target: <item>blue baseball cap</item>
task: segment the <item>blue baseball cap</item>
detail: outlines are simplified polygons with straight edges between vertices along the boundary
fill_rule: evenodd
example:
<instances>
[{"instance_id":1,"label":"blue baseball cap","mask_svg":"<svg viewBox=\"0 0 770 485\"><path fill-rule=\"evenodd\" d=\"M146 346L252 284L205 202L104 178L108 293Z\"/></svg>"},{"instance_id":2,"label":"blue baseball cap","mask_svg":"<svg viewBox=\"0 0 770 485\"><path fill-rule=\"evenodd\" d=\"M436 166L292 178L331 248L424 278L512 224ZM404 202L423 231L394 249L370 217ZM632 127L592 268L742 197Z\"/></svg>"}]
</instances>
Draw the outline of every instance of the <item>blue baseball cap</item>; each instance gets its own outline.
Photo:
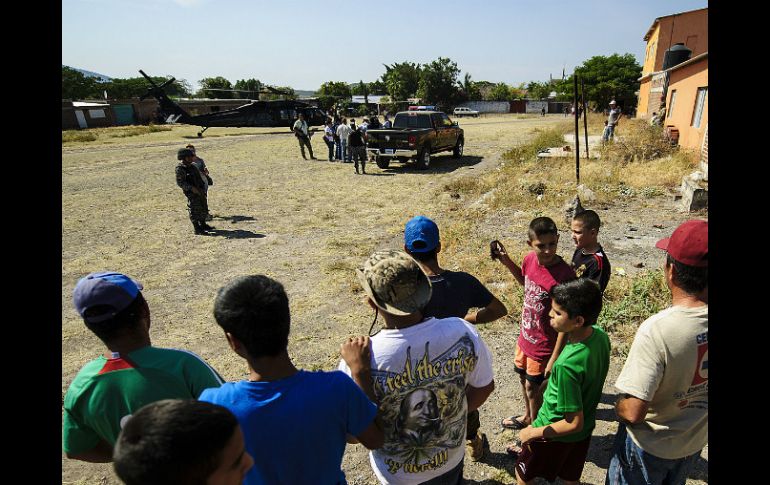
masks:
<instances>
[{"instance_id":1,"label":"blue baseball cap","mask_svg":"<svg viewBox=\"0 0 770 485\"><path fill-rule=\"evenodd\" d=\"M76 285L73 296L73 302L76 309L83 319L90 323L97 323L112 318L131 304L143 288L140 283L121 273L110 271L92 273L80 279ZM102 305L113 307L113 311L95 316L87 317L83 314L90 308Z\"/></svg>"},{"instance_id":2,"label":"blue baseball cap","mask_svg":"<svg viewBox=\"0 0 770 485\"><path fill-rule=\"evenodd\" d=\"M436 224L430 219L424 216L416 216L407 222L404 235L406 248L411 252L416 253L422 253L430 251L436 248L439 243L439 230Z\"/></svg>"}]
</instances>

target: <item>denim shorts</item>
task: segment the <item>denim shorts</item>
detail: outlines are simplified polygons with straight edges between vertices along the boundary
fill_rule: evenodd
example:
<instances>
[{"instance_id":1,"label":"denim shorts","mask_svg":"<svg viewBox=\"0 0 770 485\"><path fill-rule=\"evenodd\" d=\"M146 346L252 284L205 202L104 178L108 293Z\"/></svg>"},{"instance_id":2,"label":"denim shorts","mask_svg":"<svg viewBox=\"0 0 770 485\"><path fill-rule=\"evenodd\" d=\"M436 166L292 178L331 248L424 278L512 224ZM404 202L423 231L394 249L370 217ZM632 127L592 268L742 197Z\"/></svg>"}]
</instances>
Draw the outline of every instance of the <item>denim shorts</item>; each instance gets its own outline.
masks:
<instances>
[{"instance_id":1,"label":"denim shorts","mask_svg":"<svg viewBox=\"0 0 770 485\"><path fill-rule=\"evenodd\" d=\"M612 455L604 485L684 485L690 471L700 455L700 451L689 456L678 459L668 459L660 458L646 452L638 446L628 434L625 425L621 423L615 438Z\"/></svg>"}]
</instances>

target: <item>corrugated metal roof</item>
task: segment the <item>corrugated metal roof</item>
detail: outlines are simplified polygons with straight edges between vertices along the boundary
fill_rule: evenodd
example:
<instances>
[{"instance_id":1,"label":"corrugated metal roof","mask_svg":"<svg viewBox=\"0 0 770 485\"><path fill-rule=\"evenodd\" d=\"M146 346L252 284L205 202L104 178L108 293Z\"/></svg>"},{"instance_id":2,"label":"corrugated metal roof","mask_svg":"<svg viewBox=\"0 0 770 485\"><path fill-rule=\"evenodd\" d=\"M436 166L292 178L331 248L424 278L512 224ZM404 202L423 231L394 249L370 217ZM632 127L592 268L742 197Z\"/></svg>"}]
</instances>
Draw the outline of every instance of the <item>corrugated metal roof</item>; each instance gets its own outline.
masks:
<instances>
[{"instance_id":1,"label":"corrugated metal roof","mask_svg":"<svg viewBox=\"0 0 770 485\"><path fill-rule=\"evenodd\" d=\"M73 102L73 107L79 108L96 107L109 107L108 103L83 102L74 101Z\"/></svg>"}]
</instances>

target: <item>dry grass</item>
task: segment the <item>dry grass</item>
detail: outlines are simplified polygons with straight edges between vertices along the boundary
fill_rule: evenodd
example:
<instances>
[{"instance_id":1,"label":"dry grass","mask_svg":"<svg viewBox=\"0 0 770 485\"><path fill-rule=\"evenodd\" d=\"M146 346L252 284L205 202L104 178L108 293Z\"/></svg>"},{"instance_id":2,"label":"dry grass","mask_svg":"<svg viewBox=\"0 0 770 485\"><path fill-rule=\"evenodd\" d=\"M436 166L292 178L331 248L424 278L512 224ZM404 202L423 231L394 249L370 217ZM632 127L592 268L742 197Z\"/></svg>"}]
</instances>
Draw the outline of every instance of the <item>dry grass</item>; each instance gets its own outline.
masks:
<instances>
[{"instance_id":1,"label":"dry grass","mask_svg":"<svg viewBox=\"0 0 770 485\"><path fill-rule=\"evenodd\" d=\"M62 143L90 142L112 138L125 138L153 133L171 131L172 127L161 125L150 124L148 125L137 125L97 128L92 128L80 130L62 130Z\"/></svg>"},{"instance_id":2,"label":"dry grass","mask_svg":"<svg viewBox=\"0 0 770 485\"><path fill-rule=\"evenodd\" d=\"M62 148L62 393L83 364L103 351L102 345L83 325L70 303L76 279L94 270L111 269L127 273L143 283L152 314L152 337L154 346L186 348L201 355L228 380L243 379L247 366L228 347L211 314L216 289L237 275L261 273L281 280L289 294L292 318L289 352L298 368L330 370L337 367L340 343L348 336L367 332L374 312L362 303L363 293L353 271L375 249L402 247L404 222L418 213L435 218L442 232L441 264L474 274L509 307L509 317L478 327L494 355L497 389L482 413L482 424L496 453L503 448L505 436L492 434L500 416L518 412L518 384L509 365L512 342L518 325L522 291L507 270L488 257L490 239L501 239L514 259L521 259L526 252L526 228L532 218L543 213L559 221L561 201L556 193L573 194L570 162L537 163L526 142L549 143L563 133L548 126L568 126L561 117L499 115L459 121L466 132L466 157L462 163L442 154L434 158L436 168L424 173L398 164L387 171L371 166L371 176L356 176L350 164L301 161L295 139L284 129L211 129L199 140L196 127L184 126L127 137L101 136L95 141L67 141ZM222 232L219 237L194 237L187 217L184 197L174 183L175 150L192 141L205 159L216 183L208 194L211 211L218 217L211 223ZM109 466L62 460L62 481L96 483L105 475L109 484L118 482ZM343 468L350 483L375 484L363 447L348 447ZM494 476L509 481L501 463L466 463L466 476L478 481ZM607 296L620 305L631 292L631 279L612 278ZM502 154L517 145L532 156L521 161L508 159L497 169ZM539 201L527 189L535 182L546 183L544 197ZM645 190L624 171L612 176L622 178L630 189ZM312 138L319 157L326 158L320 138ZM588 463L585 470L601 473L596 464ZM628 327L615 325L614 336ZM564 240L562 252L569 250L569 240Z\"/></svg>"}]
</instances>

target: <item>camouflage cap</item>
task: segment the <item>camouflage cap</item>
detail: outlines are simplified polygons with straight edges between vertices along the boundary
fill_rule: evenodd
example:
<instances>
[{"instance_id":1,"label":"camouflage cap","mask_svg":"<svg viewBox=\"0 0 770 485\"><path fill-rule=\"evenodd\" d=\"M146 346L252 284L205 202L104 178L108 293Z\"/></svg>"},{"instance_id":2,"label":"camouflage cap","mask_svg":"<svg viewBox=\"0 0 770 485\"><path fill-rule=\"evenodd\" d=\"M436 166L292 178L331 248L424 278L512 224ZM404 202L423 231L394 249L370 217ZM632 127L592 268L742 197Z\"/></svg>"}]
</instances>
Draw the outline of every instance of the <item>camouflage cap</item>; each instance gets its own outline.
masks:
<instances>
[{"instance_id":1,"label":"camouflage cap","mask_svg":"<svg viewBox=\"0 0 770 485\"><path fill-rule=\"evenodd\" d=\"M403 251L393 250L380 250L371 255L362 268L356 270L357 277L366 292L375 304L381 309L391 314L401 316L408 315L423 309L430 299L432 290L430 281L420 268L416 261Z\"/></svg>"},{"instance_id":2,"label":"camouflage cap","mask_svg":"<svg viewBox=\"0 0 770 485\"><path fill-rule=\"evenodd\" d=\"M178 160L183 160L185 157L190 156L194 156L194 152L191 149L187 148L183 148L178 150L177 157Z\"/></svg>"}]
</instances>

